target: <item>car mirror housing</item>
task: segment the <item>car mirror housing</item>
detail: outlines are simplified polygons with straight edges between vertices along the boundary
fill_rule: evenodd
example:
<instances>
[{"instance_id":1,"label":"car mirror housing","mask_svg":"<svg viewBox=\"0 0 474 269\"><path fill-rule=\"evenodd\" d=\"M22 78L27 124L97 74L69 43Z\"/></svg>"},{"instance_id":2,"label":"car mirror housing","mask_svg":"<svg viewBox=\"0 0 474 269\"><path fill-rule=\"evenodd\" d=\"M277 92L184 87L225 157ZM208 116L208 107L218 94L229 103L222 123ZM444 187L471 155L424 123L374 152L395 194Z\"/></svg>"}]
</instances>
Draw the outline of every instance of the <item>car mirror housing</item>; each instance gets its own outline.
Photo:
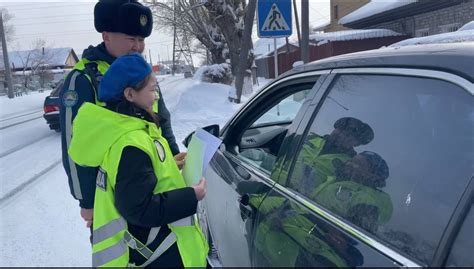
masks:
<instances>
[{"instance_id":1,"label":"car mirror housing","mask_svg":"<svg viewBox=\"0 0 474 269\"><path fill-rule=\"evenodd\" d=\"M220 128L218 124L214 124L204 127L202 127L202 129L213 135L217 137L219 137L220 132ZM193 132L192 132L186 136L186 138L182 141L183 145L187 148L191 140L192 136L195 132L194 130Z\"/></svg>"}]
</instances>

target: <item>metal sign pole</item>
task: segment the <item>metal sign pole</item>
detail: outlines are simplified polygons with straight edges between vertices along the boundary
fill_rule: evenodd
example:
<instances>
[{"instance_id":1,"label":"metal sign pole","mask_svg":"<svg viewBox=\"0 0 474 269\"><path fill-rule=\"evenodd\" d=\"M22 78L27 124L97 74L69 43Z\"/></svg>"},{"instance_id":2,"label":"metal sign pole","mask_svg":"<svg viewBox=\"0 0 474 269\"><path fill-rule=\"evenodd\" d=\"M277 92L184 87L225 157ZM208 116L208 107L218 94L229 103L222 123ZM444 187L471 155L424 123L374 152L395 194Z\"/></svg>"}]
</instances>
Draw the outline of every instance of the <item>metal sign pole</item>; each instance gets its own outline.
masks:
<instances>
[{"instance_id":1,"label":"metal sign pole","mask_svg":"<svg viewBox=\"0 0 474 269\"><path fill-rule=\"evenodd\" d=\"M274 38L274 60L275 68L274 66L275 70L275 78L279 77L278 76L278 59L277 42L277 38Z\"/></svg>"}]
</instances>

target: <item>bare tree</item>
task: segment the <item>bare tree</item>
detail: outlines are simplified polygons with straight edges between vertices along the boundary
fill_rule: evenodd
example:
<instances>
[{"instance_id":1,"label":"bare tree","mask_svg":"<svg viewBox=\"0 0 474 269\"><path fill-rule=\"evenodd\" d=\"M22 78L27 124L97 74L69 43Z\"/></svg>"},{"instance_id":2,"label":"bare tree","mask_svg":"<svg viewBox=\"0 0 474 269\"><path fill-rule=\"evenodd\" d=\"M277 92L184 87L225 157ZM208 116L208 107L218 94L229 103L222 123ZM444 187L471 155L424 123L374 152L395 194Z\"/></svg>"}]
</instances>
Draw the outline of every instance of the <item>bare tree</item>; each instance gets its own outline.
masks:
<instances>
[{"instance_id":1,"label":"bare tree","mask_svg":"<svg viewBox=\"0 0 474 269\"><path fill-rule=\"evenodd\" d=\"M201 3L201 1L193 0L167 0L159 2L150 0L145 2L152 10L157 23L157 29L163 29L172 34L174 29L180 39L181 44L187 44L191 43L196 39L209 50L212 63L221 63L225 62L225 57L224 53L226 46L224 38L216 24L212 20L208 13Z\"/></svg>"},{"instance_id":2,"label":"bare tree","mask_svg":"<svg viewBox=\"0 0 474 269\"><path fill-rule=\"evenodd\" d=\"M7 42L9 42L13 40L13 36L15 31L14 27L10 22L11 19L15 17L14 16L10 14L6 8L0 8L0 12L2 15L2 17L4 25L4 29ZM1 46L1 41L0 43L0 48Z\"/></svg>"},{"instance_id":3,"label":"bare tree","mask_svg":"<svg viewBox=\"0 0 474 269\"><path fill-rule=\"evenodd\" d=\"M50 50L50 46L42 39L36 39L30 46L30 50L22 52L19 55L23 68L22 67L23 83L25 89L29 88L30 84L33 76L38 75L40 79L39 80L40 86L43 87L47 79L50 77L47 73L49 73L49 65L54 56L52 51Z\"/></svg>"},{"instance_id":4,"label":"bare tree","mask_svg":"<svg viewBox=\"0 0 474 269\"><path fill-rule=\"evenodd\" d=\"M244 16L246 12L246 0L166 0L159 2L155 0L148 0L147 4L152 8L154 15L157 20L159 29L163 28L171 31L175 28L179 36L186 36L182 33L187 33L191 35L207 48L210 54L211 63L223 63L226 59L230 60L233 75L237 74L237 66L239 62L239 57L242 44L242 39L244 27ZM250 67L254 57L250 53L248 61L248 67Z\"/></svg>"}]
</instances>

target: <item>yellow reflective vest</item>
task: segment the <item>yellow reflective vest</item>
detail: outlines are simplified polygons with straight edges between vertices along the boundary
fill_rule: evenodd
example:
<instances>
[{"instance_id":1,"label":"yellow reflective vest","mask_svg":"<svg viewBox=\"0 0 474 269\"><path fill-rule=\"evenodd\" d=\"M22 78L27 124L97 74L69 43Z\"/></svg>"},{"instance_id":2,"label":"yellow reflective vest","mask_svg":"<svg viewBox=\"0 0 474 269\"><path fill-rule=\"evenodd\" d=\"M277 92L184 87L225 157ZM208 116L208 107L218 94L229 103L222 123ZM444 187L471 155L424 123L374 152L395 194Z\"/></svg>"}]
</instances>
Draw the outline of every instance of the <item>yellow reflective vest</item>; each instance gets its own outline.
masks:
<instances>
[{"instance_id":1,"label":"yellow reflective vest","mask_svg":"<svg viewBox=\"0 0 474 269\"><path fill-rule=\"evenodd\" d=\"M186 187L185 182L176 164L166 139L162 137L161 132L154 123L133 117L117 113L90 103L85 103L80 109L73 123L73 135L69 152L72 159L78 164L84 166L101 166L97 178L94 208L93 252L93 267L101 267L105 266L124 267L130 266L129 261L129 248L135 249L148 261L144 264L136 266L144 267L157 258L176 242L184 267L205 267L208 250L208 245L194 216L190 216L167 225L172 233L155 249L149 249L145 242L141 242L128 232L126 220L122 217L115 207L114 191L122 150L129 145L140 149L150 157L157 180L153 193L158 194L172 190Z\"/></svg>"},{"instance_id":2,"label":"yellow reflective vest","mask_svg":"<svg viewBox=\"0 0 474 269\"><path fill-rule=\"evenodd\" d=\"M100 106L105 107L105 103L98 100L98 87L97 89L95 88L99 85L95 85L94 81L96 81L96 78L91 77L91 73L90 75L86 70L86 65L90 63L94 63L97 65L97 69L99 73L103 76L106 72L110 66L106 61L101 61L99 60L95 61L91 61L85 58L83 58L78 62L76 63L73 69L76 70L80 71L84 74L91 84L94 92L95 104ZM154 102L153 107L153 111L158 114L158 99ZM159 95L157 95L158 97L159 99Z\"/></svg>"}]
</instances>

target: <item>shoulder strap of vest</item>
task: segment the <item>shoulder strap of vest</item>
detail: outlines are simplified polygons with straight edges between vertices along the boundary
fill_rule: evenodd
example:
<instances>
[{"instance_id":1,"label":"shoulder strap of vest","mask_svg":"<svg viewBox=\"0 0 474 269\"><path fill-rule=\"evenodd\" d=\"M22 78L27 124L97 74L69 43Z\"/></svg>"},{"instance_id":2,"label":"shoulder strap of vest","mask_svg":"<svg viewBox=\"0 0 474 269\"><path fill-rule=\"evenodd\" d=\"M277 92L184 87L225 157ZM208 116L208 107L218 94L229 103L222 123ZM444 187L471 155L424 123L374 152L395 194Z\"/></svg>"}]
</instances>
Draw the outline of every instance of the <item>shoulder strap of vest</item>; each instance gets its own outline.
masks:
<instances>
[{"instance_id":1,"label":"shoulder strap of vest","mask_svg":"<svg viewBox=\"0 0 474 269\"><path fill-rule=\"evenodd\" d=\"M98 66L96 62L92 61L93 62L87 62L85 65L85 67L84 72L90 77L92 85L96 91L98 90L98 86L99 82L98 77L99 76L103 75L99 73L97 65Z\"/></svg>"},{"instance_id":2,"label":"shoulder strap of vest","mask_svg":"<svg viewBox=\"0 0 474 269\"><path fill-rule=\"evenodd\" d=\"M88 59L84 58L83 58L75 65L74 69L79 71L83 73L89 80L91 82L95 97L95 103L101 106L105 106L105 103L99 101L98 98L98 91L99 83L104 71L104 68L99 68L99 65L105 64L105 67L109 65L102 61L89 61Z\"/></svg>"}]
</instances>

